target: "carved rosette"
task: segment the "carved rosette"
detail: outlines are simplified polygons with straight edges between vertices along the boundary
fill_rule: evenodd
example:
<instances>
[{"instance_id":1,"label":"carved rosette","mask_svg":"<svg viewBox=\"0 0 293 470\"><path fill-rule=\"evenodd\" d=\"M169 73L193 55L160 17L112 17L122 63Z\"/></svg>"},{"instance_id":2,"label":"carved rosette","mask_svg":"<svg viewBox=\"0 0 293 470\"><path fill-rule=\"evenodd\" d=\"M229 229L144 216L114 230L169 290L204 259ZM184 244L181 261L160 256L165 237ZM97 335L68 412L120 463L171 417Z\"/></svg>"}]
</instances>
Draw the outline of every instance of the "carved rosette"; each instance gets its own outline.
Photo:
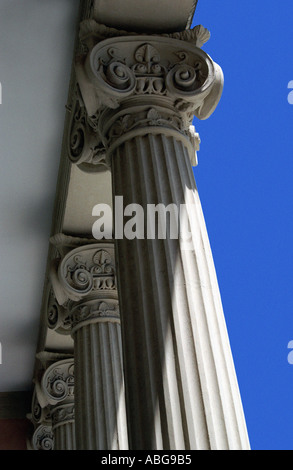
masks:
<instances>
[{"instance_id":1,"label":"carved rosette","mask_svg":"<svg viewBox=\"0 0 293 470\"><path fill-rule=\"evenodd\" d=\"M106 160L109 165L111 152L116 146L133 136L149 133L165 133L173 135L186 142L191 140L190 129L194 115L200 119L207 119L216 108L222 92L223 84L223 76L221 68L204 52L193 44L177 39L161 36L124 36L103 40L94 46L83 60L79 59L76 65L76 75L85 108L89 117L95 124L96 143L100 148L104 147L107 155ZM194 153L193 143L187 144L192 158Z\"/></svg>"},{"instance_id":2,"label":"carved rosette","mask_svg":"<svg viewBox=\"0 0 293 470\"><path fill-rule=\"evenodd\" d=\"M53 364L47 368L42 378L42 389L47 401L49 405L57 405L61 403L63 404L68 402L72 403L74 400L74 364L73 359L64 359Z\"/></svg>"}]
</instances>

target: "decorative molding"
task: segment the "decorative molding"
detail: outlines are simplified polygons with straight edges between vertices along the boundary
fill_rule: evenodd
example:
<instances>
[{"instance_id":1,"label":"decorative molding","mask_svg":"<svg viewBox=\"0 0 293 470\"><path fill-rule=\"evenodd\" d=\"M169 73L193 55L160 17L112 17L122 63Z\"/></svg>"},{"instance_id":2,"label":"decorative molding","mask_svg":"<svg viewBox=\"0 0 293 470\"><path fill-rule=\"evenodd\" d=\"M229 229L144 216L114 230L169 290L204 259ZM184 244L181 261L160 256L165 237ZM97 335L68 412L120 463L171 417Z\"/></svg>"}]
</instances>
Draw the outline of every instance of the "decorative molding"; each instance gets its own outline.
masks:
<instances>
[{"instance_id":1,"label":"decorative molding","mask_svg":"<svg viewBox=\"0 0 293 470\"><path fill-rule=\"evenodd\" d=\"M162 37L143 36L108 39L99 43L89 52L81 70L80 64L77 64L77 77L80 88L89 116L95 115L103 106L115 109L124 103L125 98L137 96L163 96L168 98L170 104L183 114L188 112L190 119L195 115L200 119L206 119L213 111L218 103L222 92L223 78L221 68L202 50L184 41ZM89 83L95 90L94 96L87 92ZM88 77L85 84L84 77ZM89 102L91 97L95 101Z\"/></svg>"},{"instance_id":2,"label":"decorative molding","mask_svg":"<svg viewBox=\"0 0 293 470\"><path fill-rule=\"evenodd\" d=\"M96 43L109 38L125 36L132 36L147 35L144 33L132 32L111 27L99 23L93 19L86 19L80 23L80 28L79 37L81 42L85 44L89 48L91 47ZM154 34L149 36L160 36L180 40L192 43L197 47L202 47L210 38L210 32L201 25L194 26L194 28L172 33L158 34Z\"/></svg>"},{"instance_id":3,"label":"decorative molding","mask_svg":"<svg viewBox=\"0 0 293 470\"><path fill-rule=\"evenodd\" d=\"M78 304L72 303L71 309L72 335L77 329L90 323L96 323L111 322L120 323L120 316L119 309L118 300L108 299L104 300L92 299Z\"/></svg>"},{"instance_id":4,"label":"decorative molding","mask_svg":"<svg viewBox=\"0 0 293 470\"><path fill-rule=\"evenodd\" d=\"M66 313L61 315L64 322L56 331L62 332L67 331L72 335L77 328L85 324L105 321L120 322L119 312L114 250L114 244L110 242L104 243L98 243L82 238L69 237L63 234L57 234L50 240L58 249L61 257L52 261L50 277L52 285L52 298L51 303L54 308L50 309L52 328L56 322L58 306ZM89 244L83 245L86 240Z\"/></svg>"},{"instance_id":5,"label":"decorative molding","mask_svg":"<svg viewBox=\"0 0 293 470\"><path fill-rule=\"evenodd\" d=\"M54 407L51 414L52 416L52 427L53 431L58 427L67 424L76 422L75 421L75 408L74 404L70 403L66 404Z\"/></svg>"}]
</instances>

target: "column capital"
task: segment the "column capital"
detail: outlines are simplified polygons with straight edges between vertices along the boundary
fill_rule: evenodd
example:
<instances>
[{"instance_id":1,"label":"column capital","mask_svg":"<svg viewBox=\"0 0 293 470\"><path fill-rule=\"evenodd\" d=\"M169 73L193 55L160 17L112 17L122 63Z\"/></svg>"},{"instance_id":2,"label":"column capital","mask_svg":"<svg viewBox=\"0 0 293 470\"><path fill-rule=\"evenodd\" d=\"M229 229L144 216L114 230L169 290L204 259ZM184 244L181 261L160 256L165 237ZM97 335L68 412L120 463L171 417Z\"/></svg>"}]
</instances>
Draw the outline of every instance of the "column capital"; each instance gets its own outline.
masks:
<instances>
[{"instance_id":1,"label":"column capital","mask_svg":"<svg viewBox=\"0 0 293 470\"><path fill-rule=\"evenodd\" d=\"M51 242L57 246L60 254L60 258L55 259L52 264L50 276L53 291L53 304L57 308L64 306L65 313L62 317L66 324L62 328L64 333L69 323L69 331L71 335L78 327L89 323L110 321L111 322L120 322L118 300L114 248L114 242L95 242L88 240L88 244L83 244L87 240L68 237L58 233L55 237L51 238Z\"/></svg>"},{"instance_id":2,"label":"column capital","mask_svg":"<svg viewBox=\"0 0 293 470\"><path fill-rule=\"evenodd\" d=\"M88 54L76 63L77 78L87 111L89 116L94 116L104 107L115 109L124 104L126 99L145 96L160 99L158 103L167 103L177 109L188 121L194 115L200 119L207 119L216 108L222 92L223 80L222 70L204 51L188 42L164 36L124 36L106 39L95 45Z\"/></svg>"},{"instance_id":3,"label":"column capital","mask_svg":"<svg viewBox=\"0 0 293 470\"><path fill-rule=\"evenodd\" d=\"M79 328L86 325L90 323L103 323L107 322L114 323L120 323L120 317L118 299L100 299L92 298L94 299L87 298L86 300L78 303L72 302L70 303L72 334Z\"/></svg>"},{"instance_id":4,"label":"column capital","mask_svg":"<svg viewBox=\"0 0 293 470\"><path fill-rule=\"evenodd\" d=\"M61 404L72 403L74 399L74 362L73 358L69 358L57 362L50 365L46 370L43 375L41 382L41 387L46 400L49 405L57 405Z\"/></svg>"},{"instance_id":5,"label":"column capital","mask_svg":"<svg viewBox=\"0 0 293 470\"><path fill-rule=\"evenodd\" d=\"M221 97L223 86L223 74L221 68L203 51L196 44L207 35L206 30L199 28L196 33L191 30L171 35L122 35L105 39L93 45L88 40L89 50L87 54L76 59L76 76L81 98L76 102L75 109L81 106L86 116L86 121L91 130L87 137L95 135L95 145L84 145L85 148L95 148L101 160L102 153L105 163L110 165L110 156L115 147L129 138L146 133L175 135L179 140L183 140L189 149L190 156L193 162L194 142L198 148L199 139L190 128L194 116L200 119L207 119L214 111ZM88 151L83 150L81 158L74 158L75 163L83 163L86 153L88 162ZM187 37L192 37L193 41L188 42ZM85 137L78 143L87 141ZM82 37L87 36L83 30ZM74 110L72 116L76 115Z\"/></svg>"},{"instance_id":6,"label":"column capital","mask_svg":"<svg viewBox=\"0 0 293 470\"><path fill-rule=\"evenodd\" d=\"M32 450L53 450L54 448L54 437L51 425L47 424L40 424L35 430L32 437L31 442L31 446Z\"/></svg>"},{"instance_id":7,"label":"column capital","mask_svg":"<svg viewBox=\"0 0 293 470\"><path fill-rule=\"evenodd\" d=\"M107 298L112 291L115 298L116 296L116 278L114 256L114 244L110 242L96 243L81 244L80 246L72 245L73 249L63 252L61 257L53 262L51 270L51 280L54 293L59 304L63 305L69 300L76 302L90 295L95 297L95 293L99 293L99 298L101 298L101 293L105 291ZM56 238L51 238L51 243L55 243Z\"/></svg>"}]
</instances>

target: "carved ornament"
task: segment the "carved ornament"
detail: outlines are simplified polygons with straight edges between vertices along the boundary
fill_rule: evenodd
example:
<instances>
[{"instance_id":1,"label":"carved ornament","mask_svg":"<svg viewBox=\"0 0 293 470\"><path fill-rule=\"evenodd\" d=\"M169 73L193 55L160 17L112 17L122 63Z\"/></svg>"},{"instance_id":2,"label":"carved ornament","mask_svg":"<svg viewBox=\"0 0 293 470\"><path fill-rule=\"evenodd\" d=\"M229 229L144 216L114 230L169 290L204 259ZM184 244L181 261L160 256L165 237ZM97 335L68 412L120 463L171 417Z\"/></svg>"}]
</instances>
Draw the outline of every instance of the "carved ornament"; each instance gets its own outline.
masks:
<instances>
[{"instance_id":1,"label":"carved ornament","mask_svg":"<svg viewBox=\"0 0 293 470\"><path fill-rule=\"evenodd\" d=\"M76 64L76 73L80 94L78 102L90 130L87 135L92 144L84 143L85 139L77 139L74 133L73 141L78 142L79 154L74 163L101 164L111 166L111 154L115 148L129 138L147 133L163 133L177 137L187 143L191 160L195 162L194 156L195 150L191 143L191 137L196 140L195 134L191 132L193 118L206 119L213 113L220 99L223 87L223 76L221 68L203 51L189 42L164 36L131 36L127 35L104 40L93 46L86 56L79 57ZM198 147L199 137L196 141Z\"/></svg>"},{"instance_id":2,"label":"carved ornament","mask_svg":"<svg viewBox=\"0 0 293 470\"><path fill-rule=\"evenodd\" d=\"M62 403L73 402L74 398L74 364L73 359L65 359L57 362L48 367L44 374L42 378L42 389L45 396L49 405L56 405L62 402Z\"/></svg>"},{"instance_id":3,"label":"carved ornament","mask_svg":"<svg viewBox=\"0 0 293 470\"><path fill-rule=\"evenodd\" d=\"M32 448L32 450L53 450L54 448L54 437L52 429L53 428L49 425L44 425L42 424L36 428L33 434L31 442Z\"/></svg>"},{"instance_id":4,"label":"carved ornament","mask_svg":"<svg viewBox=\"0 0 293 470\"><path fill-rule=\"evenodd\" d=\"M77 304L72 304L71 308L72 334L74 333L76 329L90 323L101 323L105 322L120 323L120 318L118 300L112 299L94 299L85 301Z\"/></svg>"}]
</instances>

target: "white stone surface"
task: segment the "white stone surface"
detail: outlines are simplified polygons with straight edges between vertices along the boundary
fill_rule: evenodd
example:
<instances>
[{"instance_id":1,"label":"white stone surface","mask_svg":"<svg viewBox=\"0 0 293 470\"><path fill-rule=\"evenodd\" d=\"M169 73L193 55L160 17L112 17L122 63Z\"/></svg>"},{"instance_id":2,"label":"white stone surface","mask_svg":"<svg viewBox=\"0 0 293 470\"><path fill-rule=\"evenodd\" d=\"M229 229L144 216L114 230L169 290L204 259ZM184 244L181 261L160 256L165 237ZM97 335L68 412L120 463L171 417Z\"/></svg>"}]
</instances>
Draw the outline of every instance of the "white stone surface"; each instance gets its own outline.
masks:
<instances>
[{"instance_id":1,"label":"white stone surface","mask_svg":"<svg viewBox=\"0 0 293 470\"><path fill-rule=\"evenodd\" d=\"M193 11L195 2L194 0L182 0L173 2L168 0L95 0L94 17L98 22L114 27L141 32L171 32L184 30Z\"/></svg>"}]
</instances>

